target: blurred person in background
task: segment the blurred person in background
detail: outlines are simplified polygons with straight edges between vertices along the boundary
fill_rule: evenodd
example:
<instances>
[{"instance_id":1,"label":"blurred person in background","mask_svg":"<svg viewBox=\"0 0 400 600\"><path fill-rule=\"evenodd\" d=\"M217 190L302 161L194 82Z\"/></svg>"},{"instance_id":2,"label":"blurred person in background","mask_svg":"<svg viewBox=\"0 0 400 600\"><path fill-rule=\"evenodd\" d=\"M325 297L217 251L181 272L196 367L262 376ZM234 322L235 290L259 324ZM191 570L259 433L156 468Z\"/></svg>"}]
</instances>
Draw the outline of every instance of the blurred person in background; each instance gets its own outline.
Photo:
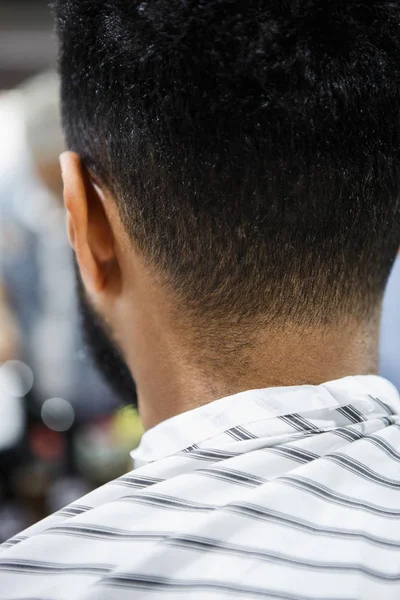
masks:
<instances>
[{"instance_id":1,"label":"blurred person in background","mask_svg":"<svg viewBox=\"0 0 400 600\"><path fill-rule=\"evenodd\" d=\"M70 252L66 232L59 158L64 146L59 113L59 85L56 73L49 72L35 77L10 94L4 101L9 105L8 119L14 118L12 129L3 141L8 159L1 164L0 195L0 274L1 304L0 311L2 332L0 350L0 360L21 359L34 371L36 392L42 400L53 397L62 397L73 403L74 409L82 414L115 408L115 399L85 355L81 339L74 293L75 285Z\"/></svg>"},{"instance_id":2,"label":"blurred person in background","mask_svg":"<svg viewBox=\"0 0 400 600\"><path fill-rule=\"evenodd\" d=\"M76 498L91 487L125 471L128 465L126 458L122 458L124 467L117 467L106 453L107 442L114 447L109 450L121 465L121 448L108 439L106 432L115 426L109 415L118 408L118 402L91 361L83 345L74 291L75 285L72 260L66 231L59 157L64 148L59 112L59 82L55 72L47 72L29 80L0 99L0 129L3 135L0 152L0 363L5 364L0 370L0 411L4 430L16 430L13 439L0 431L0 476L10 495L10 488L18 488L16 495L37 495L40 481L45 500L53 510ZM11 372L14 377L26 378L27 369L32 375L32 385L24 391L25 400L8 392L4 381ZM87 481L68 479L68 485L61 486L60 476L74 476L79 469L84 472ZM5 505L0 503L0 540L4 529L9 532L3 510ZM52 465L55 488L49 487L47 471L42 465L48 463ZM135 444L136 438L133 432L131 438L123 443L123 457ZM101 419L98 427L91 422ZM29 454L22 452L21 445ZM77 429L83 423L85 428Z\"/></svg>"},{"instance_id":3,"label":"blurred person in background","mask_svg":"<svg viewBox=\"0 0 400 600\"><path fill-rule=\"evenodd\" d=\"M192 600L223 597L301 599L399 599L400 587L400 511L399 507L400 397L392 384L377 375L382 298L400 243L400 3L386 0L279 2L252 0L159 0L152 2L57 0L55 4L60 46L63 113L69 151L61 157L69 237L76 259L83 326L96 360L121 397L133 401L137 384L139 410L147 430L134 456L135 470L95 491L5 543L0 554L0 598L19 600L32 598L114 600L184 596Z\"/></svg>"}]
</instances>

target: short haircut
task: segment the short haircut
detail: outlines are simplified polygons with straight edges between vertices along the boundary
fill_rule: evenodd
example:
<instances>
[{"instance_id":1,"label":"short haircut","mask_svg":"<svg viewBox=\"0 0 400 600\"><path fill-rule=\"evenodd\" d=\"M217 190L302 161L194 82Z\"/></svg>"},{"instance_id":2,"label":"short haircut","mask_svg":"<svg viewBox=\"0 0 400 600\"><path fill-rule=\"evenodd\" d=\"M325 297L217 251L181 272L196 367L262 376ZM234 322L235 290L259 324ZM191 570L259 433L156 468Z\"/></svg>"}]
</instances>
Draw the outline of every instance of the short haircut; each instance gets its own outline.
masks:
<instances>
[{"instance_id":1,"label":"short haircut","mask_svg":"<svg viewBox=\"0 0 400 600\"><path fill-rule=\"evenodd\" d=\"M194 315L227 323L243 323L258 317L281 323L329 324L341 317L370 318L379 304L400 242L400 3L382 0L147 0L54 0L59 40L63 119L69 148L75 151L115 196L123 223L137 248Z\"/></svg>"}]
</instances>

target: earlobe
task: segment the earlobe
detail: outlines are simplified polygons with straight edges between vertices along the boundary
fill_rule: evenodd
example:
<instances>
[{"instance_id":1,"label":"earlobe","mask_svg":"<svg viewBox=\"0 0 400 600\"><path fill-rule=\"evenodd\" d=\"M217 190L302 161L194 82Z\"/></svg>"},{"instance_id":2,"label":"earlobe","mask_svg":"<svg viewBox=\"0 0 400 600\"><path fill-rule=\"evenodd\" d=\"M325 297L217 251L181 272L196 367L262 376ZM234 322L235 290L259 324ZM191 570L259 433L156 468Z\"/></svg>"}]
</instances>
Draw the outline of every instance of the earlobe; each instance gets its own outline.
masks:
<instances>
[{"instance_id":1,"label":"earlobe","mask_svg":"<svg viewBox=\"0 0 400 600\"><path fill-rule=\"evenodd\" d=\"M108 268L108 261L113 260L113 246L112 233L103 205L104 199L99 192L98 186L94 185L78 155L72 152L65 152L60 158L64 187L64 197L67 214L67 227L70 244L75 253L85 287L93 293L98 293L103 290Z\"/></svg>"}]
</instances>

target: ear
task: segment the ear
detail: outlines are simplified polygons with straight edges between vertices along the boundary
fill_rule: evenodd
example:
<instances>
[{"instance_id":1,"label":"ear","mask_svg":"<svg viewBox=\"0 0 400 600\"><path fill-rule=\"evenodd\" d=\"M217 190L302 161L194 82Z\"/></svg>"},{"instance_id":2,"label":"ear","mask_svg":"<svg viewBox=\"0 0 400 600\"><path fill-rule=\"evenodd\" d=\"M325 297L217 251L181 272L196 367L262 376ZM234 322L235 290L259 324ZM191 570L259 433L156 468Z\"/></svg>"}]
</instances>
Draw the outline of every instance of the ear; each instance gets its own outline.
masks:
<instances>
[{"instance_id":1,"label":"ear","mask_svg":"<svg viewBox=\"0 0 400 600\"><path fill-rule=\"evenodd\" d=\"M114 239L112 230L105 207L105 195L100 187L94 183L77 154L71 152L67 152L61 155L60 159L64 188L64 198L67 211L67 226L70 243L76 255L83 282L89 293L96 294L104 291L107 285L107 278L111 271L115 269L116 256L114 250Z\"/></svg>"}]
</instances>

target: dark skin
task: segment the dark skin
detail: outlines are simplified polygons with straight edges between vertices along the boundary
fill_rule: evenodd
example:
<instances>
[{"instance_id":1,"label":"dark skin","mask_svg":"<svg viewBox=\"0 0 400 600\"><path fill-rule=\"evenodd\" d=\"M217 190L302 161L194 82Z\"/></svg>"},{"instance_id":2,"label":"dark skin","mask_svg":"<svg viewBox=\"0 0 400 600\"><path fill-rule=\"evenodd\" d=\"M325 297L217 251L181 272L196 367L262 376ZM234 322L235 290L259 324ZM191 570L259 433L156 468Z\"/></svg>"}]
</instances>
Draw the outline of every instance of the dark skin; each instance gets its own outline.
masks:
<instances>
[{"instance_id":1,"label":"dark skin","mask_svg":"<svg viewBox=\"0 0 400 600\"><path fill-rule=\"evenodd\" d=\"M120 220L115 201L110 194L90 177L76 154L69 152L61 156L64 185L64 195L68 216L69 239L76 256L88 300L93 308L103 319L112 333L136 382L140 413L145 427L149 428L170 417L228 395L249 389L321 383L349 375L372 374L378 371L379 326L381 306L376 306L376 314L366 323L353 318L339 318L335 326L300 328L294 324L281 327L255 323L244 350L230 355L224 368L219 359L233 332L221 330L219 350L197 339L185 312L167 283L160 282L153 268L148 264L129 238Z\"/></svg>"}]
</instances>

